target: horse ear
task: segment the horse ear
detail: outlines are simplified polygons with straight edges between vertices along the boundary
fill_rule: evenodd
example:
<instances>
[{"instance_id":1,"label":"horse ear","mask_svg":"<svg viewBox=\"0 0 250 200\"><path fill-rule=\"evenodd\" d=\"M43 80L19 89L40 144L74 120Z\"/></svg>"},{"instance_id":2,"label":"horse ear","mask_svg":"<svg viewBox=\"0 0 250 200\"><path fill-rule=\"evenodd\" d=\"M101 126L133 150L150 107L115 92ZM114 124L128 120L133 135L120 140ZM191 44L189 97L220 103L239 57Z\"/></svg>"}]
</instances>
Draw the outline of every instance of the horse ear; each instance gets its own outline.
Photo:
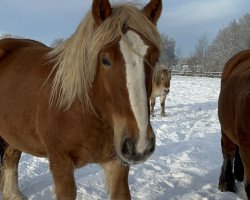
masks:
<instances>
[{"instance_id":1,"label":"horse ear","mask_svg":"<svg viewBox=\"0 0 250 200\"><path fill-rule=\"evenodd\" d=\"M148 18L156 25L159 18L161 14L162 8L162 0L151 0L143 9L143 11Z\"/></svg>"},{"instance_id":2,"label":"horse ear","mask_svg":"<svg viewBox=\"0 0 250 200\"><path fill-rule=\"evenodd\" d=\"M111 16L112 12L112 10L111 6L109 2L109 0L94 0L93 3L92 8L92 12L94 19L97 24L97 25L101 24L104 20L110 16Z\"/></svg>"}]
</instances>

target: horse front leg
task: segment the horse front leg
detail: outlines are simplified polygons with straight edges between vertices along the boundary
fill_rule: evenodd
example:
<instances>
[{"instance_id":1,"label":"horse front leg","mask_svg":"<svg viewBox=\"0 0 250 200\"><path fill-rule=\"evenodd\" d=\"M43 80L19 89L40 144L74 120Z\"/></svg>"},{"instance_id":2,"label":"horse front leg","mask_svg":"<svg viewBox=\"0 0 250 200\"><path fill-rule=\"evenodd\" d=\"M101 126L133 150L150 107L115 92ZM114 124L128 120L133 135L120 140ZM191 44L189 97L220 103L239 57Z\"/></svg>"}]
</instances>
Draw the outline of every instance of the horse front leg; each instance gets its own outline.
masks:
<instances>
[{"instance_id":1,"label":"horse front leg","mask_svg":"<svg viewBox=\"0 0 250 200\"><path fill-rule=\"evenodd\" d=\"M105 172L106 178L106 188L110 196L110 199L113 200L130 200L131 198L130 192L128 184L128 180L129 168L128 166L124 166L117 161L117 160L113 160L103 164L102 165Z\"/></svg>"},{"instance_id":2,"label":"horse front leg","mask_svg":"<svg viewBox=\"0 0 250 200\"><path fill-rule=\"evenodd\" d=\"M7 146L5 149L3 160L3 166L1 170L1 180L2 196L3 200L14 200L12 199L19 200L23 200L27 199L21 192L18 185L18 166L21 155L21 152L11 146Z\"/></svg>"},{"instance_id":3,"label":"horse front leg","mask_svg":"<svg viewBox=\"0 0 250 200\"><path fill-rule=\"evenodd\" d=\"M57 200L75 200L76 198L76 188L74 176L74 164L72 160L69 156L62 154L56 154L54 155L49 157L50 165L50 169L53 177L55 189L56 197Z\"/></svg>"},{"instance_id":4,"label":"horse front leg","mask_svg":"<svg viewBox=\"0 0 250 200\"><path fill-rule=\"evenodd\" d=\"M161 117L166 117L165 110L165 105L166 95L168 94L165 94L160 97L161 113Z\"/></svg>"},{"instance_id":5,"label":"horse front leg","mask_svg":"<svg viewBox=\"0 0 250 200\"><path fill-rule=\"evenodd\" d=\"M218 186L221 191L228 191L235 192L235 178L233 172L233 164L235 148L236 147L234 143L228 138L222 130L221 144L223 157L223 164L221 168L221 174L219 180L219 186Z\"/></svg>"}]
</instances>

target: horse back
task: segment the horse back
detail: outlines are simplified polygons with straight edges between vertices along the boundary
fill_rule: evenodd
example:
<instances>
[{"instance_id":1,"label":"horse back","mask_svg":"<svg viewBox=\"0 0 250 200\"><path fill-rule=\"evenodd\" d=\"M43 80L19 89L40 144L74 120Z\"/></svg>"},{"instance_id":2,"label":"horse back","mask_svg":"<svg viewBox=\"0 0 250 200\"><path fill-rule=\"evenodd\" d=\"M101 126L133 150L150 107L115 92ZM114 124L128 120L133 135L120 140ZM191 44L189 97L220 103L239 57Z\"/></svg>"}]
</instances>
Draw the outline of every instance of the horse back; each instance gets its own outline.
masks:
<instances>
[{"instance_id":1,"label":"horse back","mask_svg":"<svg viewBox=\"0 0 250 200\"><path fill-rule=\"evenodd\" d=\"M10 38L7 38L0 40L0 59L2 58L9 53L19 50L23 48L33 46L48 47L42 43L34 40L26 39L18 39Z\"/></svg>"},{"instance_id":2,"label":"horse back","mask_svg":"<svg viewBox=\"0 0 250 200\"><path fill-rule=\"evenodd\" d=\"M48 59L47 54L52 49L39 42L34 40L24 39L4 39L0 41L0 84L1 82L0 88L2 88L6 85L18 89L26 84L30 88L29 82L36 83L35 85L41 88L51 71L53 66L53 62ZM9 84L3 84L9 82Z\"/></svg>"}]
</instances>

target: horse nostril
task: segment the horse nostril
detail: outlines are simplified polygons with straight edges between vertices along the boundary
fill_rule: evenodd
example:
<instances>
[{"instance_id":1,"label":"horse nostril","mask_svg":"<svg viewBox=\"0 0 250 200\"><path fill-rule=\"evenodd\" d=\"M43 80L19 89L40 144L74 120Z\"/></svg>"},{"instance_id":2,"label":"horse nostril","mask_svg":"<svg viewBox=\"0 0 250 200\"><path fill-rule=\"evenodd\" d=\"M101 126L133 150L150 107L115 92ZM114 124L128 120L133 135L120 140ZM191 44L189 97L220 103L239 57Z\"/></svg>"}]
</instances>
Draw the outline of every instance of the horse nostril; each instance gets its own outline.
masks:
<instances>
[{"instance_id":1,"label":"horse nostril","mask_svg":"<svg viewBox=\"0 0 250 200\"><path fill-rule=\"evenodd\" d=\"M132 139L130 138L126 138L128 139L125 139L123 144L122 147L121 151L124 156L132 156L134 153L134 144Z\"/></svg>"},{"instance_id":2,"label":"horse nostril","mask_svg":"<svg viewBox=\"0 0 250 200\"><path fill-rule=\"evenodd\" d=\"M155 138L152 138L150 142L150 146L151 145L149 149L148 154L152 154L154 152L155 148Z\"/></svg>"},{"instance_id":3,"label":"horse nostril","mask_svg":"<svg viewBox=\"0 0 250 200\"><path fill-rule=\"evenodd\" d=\"M150 149L149 150L149 154L152 154L153 153L155 149L155 145L152 145Z\"/></svg>"}]
</instances>

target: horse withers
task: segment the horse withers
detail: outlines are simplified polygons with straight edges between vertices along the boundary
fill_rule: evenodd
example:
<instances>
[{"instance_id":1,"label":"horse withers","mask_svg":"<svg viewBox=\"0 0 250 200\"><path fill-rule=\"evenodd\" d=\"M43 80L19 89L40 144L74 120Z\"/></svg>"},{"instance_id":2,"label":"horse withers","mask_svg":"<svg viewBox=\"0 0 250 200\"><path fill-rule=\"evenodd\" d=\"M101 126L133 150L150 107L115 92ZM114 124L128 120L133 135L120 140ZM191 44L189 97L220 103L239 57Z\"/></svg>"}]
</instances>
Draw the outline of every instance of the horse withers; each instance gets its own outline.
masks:
<instances>
[{"instance_id":1,"label":"horse withers","mask_svg":"<svg viewBox=\"0 0 250 200\"><path fill-rule=\"evenodd\" d=\"M166 68L166 66L161 64L159 64L155 67L152 82L152 92L150 98L150 112L153 117L154 115L154 109L156 97L160 97L161 112L161 116L164 117L166 116L165 111L165 103L166 97L170 90L171 71L170 69Z\"/></svg>"},{"instance_id":2,"label":"horse withers","mask_svg":"<svg viewBox=\"0 0 250 200\"><path fill-rule=\"evenodd\" d=\"M218 114L221 127L221 143L223 158L223 164L221 169L221 173L219 181L219 190L235 192L236 191L235 184L235 178L239 181L244 181L245 185L245 189L249 200L250 198L250 49L239 53L234 56L225 64L221 81L221 89L218 104Z\"/></svg>"},{"instance_id":3,"label":"horse withers","mask_svg":"<svg viewBox=\"0 0 250 200\"><path fill-rule=\"evenodd\" d=\"M25 199L18 186L18 164L22 152L48 158L55 187L56 199L61 200L74 200L76 196L76 186L74 176L74 170L89 163L99 163L105 171L107 188L111 199L131 199L128 183L129 165L144 162L154 152L155 144L155 136L150 123L149 100L151 92L151 83L154 67L161 54L162 45L160 35L156 28L156 24L162 9L162 0L151 0L143 9L127 4L111 6L108 0L94 0L92 7L73 35L56 48L52 49L37 41L22 39L8 39L0 40L0 129L1 143L0 152L2 157L1 180L2 199L12 199L21 200Z\"/></svg>"}]
</instances>

